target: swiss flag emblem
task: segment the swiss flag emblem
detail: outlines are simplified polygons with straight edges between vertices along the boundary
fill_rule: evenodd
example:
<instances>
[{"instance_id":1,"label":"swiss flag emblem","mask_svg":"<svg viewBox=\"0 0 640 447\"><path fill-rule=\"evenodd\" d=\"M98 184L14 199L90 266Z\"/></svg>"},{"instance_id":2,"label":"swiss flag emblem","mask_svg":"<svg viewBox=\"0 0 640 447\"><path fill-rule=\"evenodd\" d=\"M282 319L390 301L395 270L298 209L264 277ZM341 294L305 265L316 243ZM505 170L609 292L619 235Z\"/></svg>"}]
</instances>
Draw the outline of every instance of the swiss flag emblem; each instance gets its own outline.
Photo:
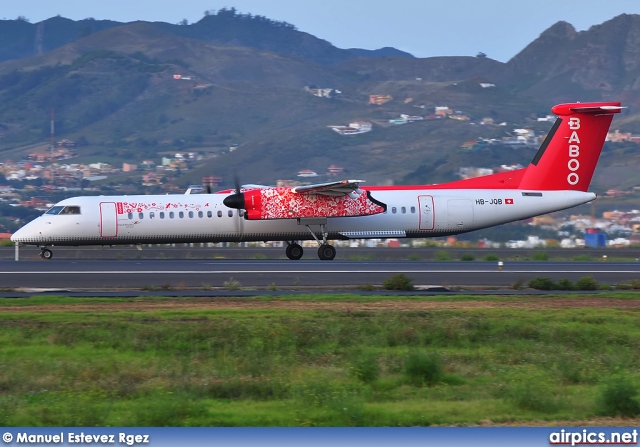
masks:
<instances>
[{"instance_id":1,"label":"swiss flag emblem","mask_svg":"<svg viewBox=\"0 0 640 447\"><path fill-rule=\"evenodd\" d=\"M511 198L506 198L505 200L505 204L510 205L510 204L514 204L514 200Z\"/></svg>"}]
</instances>

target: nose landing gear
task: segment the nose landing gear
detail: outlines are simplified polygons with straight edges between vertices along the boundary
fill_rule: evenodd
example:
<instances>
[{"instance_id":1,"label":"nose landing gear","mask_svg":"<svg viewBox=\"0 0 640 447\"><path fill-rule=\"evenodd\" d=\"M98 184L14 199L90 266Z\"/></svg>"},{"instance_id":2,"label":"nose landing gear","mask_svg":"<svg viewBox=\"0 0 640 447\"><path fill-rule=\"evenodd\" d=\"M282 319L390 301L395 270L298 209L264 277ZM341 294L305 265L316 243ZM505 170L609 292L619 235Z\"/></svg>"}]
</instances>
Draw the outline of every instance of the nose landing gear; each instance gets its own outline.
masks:
<instances>
[{"instance_id":1,"label":"nose landing gear","mask_svg":"<svg viewBox=\"0 0 640 447\"><path fill-rule=\"evenodd\" d=\"M53 254L51 250L45 247L43 247L42 249L41 247L40 257L46 260L50 260L53 256Z\"/></svg>"}]
</instances>

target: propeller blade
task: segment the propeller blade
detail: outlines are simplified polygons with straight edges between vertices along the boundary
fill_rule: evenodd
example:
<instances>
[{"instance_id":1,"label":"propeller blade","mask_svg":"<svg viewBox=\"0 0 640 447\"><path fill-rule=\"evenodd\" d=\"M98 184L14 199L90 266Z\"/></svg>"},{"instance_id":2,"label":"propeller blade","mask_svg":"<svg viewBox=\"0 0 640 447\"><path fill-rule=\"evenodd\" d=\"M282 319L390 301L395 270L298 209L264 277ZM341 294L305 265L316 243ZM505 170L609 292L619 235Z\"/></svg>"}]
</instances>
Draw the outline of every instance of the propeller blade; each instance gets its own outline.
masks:
<instances>
[{"instance_id":1,"label":"propeller blade","mask_svg":"<svg viewBox=\"0 0 640 447\"><path fill-rule=\"evenodd\" d=\"M234 175L234 182L235 192L237 193L241 193L242 191L242 187L239 178L239 177L236 172Z\"/></svg>"},{"instance_id":2,"label":"propeller blade","mask_svg":"<svg viewBox=\"0 0 640 447\"><path fill-rule=\"evenodd\" d=\"M246 212L245 205L244 193L242 192L242 188L240 180L237 171L234 175L234 179L236 191L237 195L238 193L242 198L242 207L238 209L237 215L236 228L242 241L244 234L244 227L243 220L244 222L244 217L243 213Z\"/></svg>"},{"instance_id":3,"label":"propeller blade","mask_svg":"<svg viewBox=\"0 0 640 447\"><path fill-rule=\"evenodd\" d=\"M234 176L234 185L235 190L234 194L229 195L223 200L223 204L228 207L240 210L241 209L245 209L245 201L238 175L236 173Z\"/></svg>"}]
</instances>

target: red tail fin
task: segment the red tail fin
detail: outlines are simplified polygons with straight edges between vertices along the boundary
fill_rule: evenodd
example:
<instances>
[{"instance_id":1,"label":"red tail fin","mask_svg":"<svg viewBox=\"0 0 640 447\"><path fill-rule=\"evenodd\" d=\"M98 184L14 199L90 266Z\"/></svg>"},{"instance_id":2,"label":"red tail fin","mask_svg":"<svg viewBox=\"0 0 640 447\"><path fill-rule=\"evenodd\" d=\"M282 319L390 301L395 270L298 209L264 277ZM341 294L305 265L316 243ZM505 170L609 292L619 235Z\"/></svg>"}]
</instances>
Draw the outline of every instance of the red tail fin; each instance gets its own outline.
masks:
<instances>
[{"instance_id":1,"label":"red tail fin","mask_svg":"<svg viewBox=\"0 0 640 447\"><path fill-rule=\"evenodd\" d=\"M526 171L519 185L519 189L546 190L574 190L587 191L590 183L614 114L620 112L621 107L619 102L600 102L596 103L573 103L556 105L551 111L559 117Z\"/></svg>"}]
</instances>

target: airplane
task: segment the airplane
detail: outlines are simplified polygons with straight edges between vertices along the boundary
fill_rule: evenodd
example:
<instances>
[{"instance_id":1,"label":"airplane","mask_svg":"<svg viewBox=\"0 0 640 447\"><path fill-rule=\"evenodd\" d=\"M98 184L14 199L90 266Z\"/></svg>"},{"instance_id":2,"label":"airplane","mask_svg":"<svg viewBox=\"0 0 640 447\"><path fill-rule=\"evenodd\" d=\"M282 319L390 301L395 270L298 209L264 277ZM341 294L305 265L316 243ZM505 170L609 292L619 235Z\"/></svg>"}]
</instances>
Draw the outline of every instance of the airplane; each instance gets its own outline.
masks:
<instances>
[{"instance_id":1,"label":"airplane","mask_svg":"<svg viewBox=\"0 0 640 447\"><path fill-rule=\"evenodd\" d=\"M60 201L43 214L16 231L10 239L17 245L35 245L41 249L40 256L45 259L52 259L51 246L126 245L211 242L286 241L286 257L292 260L302 259L303 249L299 241L314 240L318 243L318 257L322 260L334 260L337 251L328 241L375 238L424 238L459 234L569 208L595 200L597 194L587 191L614 115L622 110L620 101L558 104L551 109L557 119L532 161L526 168L440 184L404 186L361 186L363 180L346 180L294 187L271 187L254 185L206 194L110 196L79 196Z\"/></svg>"}]
</instances>

